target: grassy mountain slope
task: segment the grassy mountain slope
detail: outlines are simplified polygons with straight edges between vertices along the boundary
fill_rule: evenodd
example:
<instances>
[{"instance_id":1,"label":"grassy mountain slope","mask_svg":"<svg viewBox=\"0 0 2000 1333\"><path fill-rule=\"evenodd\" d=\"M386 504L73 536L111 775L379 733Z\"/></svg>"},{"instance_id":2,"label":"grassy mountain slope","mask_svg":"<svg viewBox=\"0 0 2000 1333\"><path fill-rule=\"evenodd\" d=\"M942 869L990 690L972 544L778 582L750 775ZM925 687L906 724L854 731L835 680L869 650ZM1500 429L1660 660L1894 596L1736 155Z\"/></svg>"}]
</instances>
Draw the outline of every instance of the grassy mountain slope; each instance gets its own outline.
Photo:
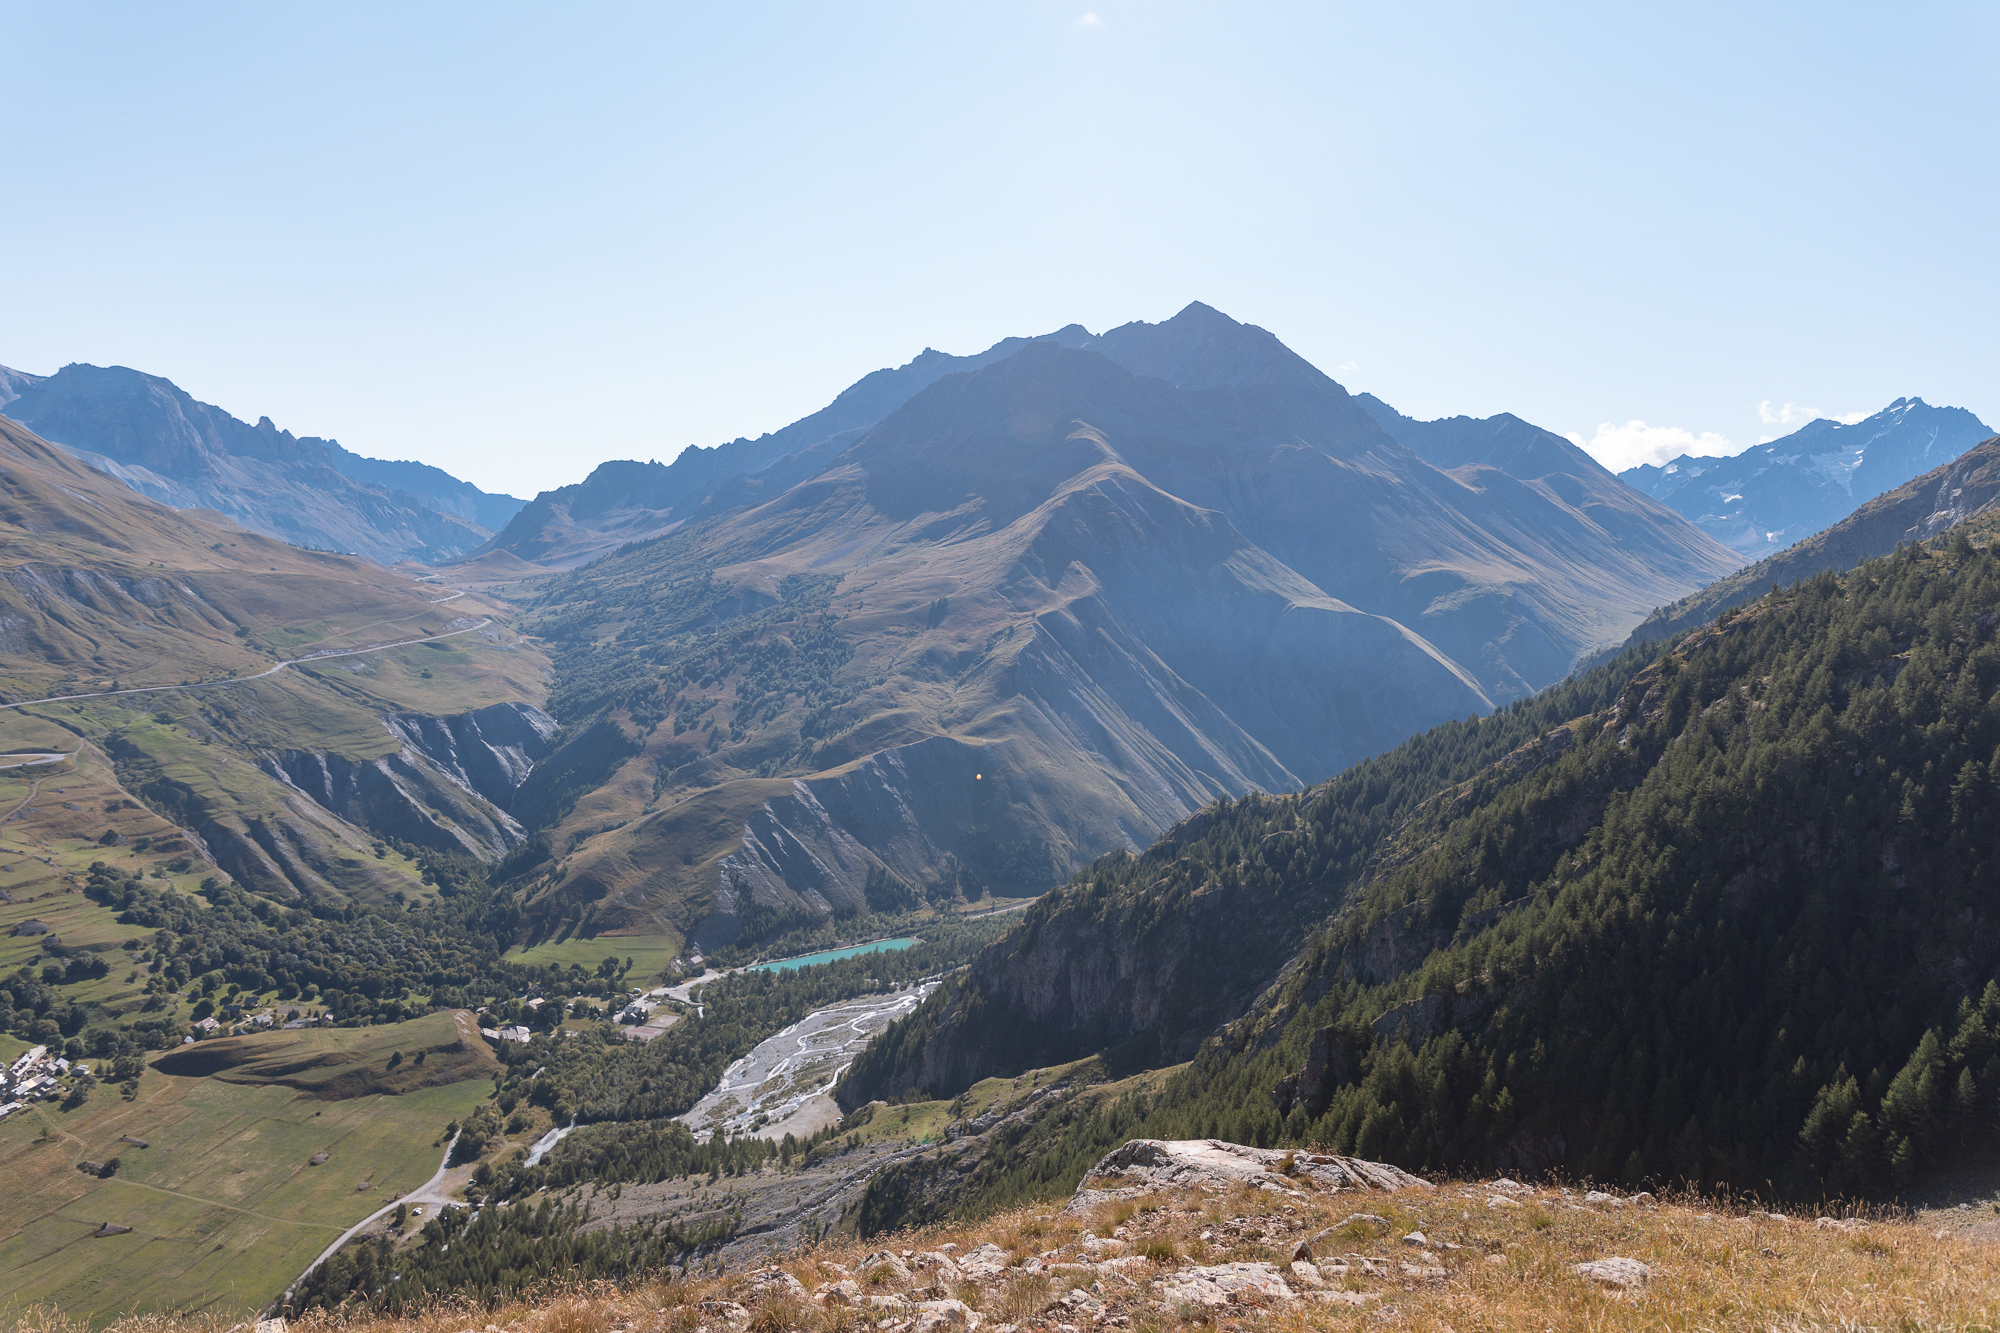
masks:
<instances>
[{"instance_id":1,"label":"grassy mountain slope","mask_svg":"<svg viewBox=\"0 0 2000 1333\"><path fill-rule=\"evenodd\" d=\"M1020 1051L1003 976L1045 972L1073 988L1082 968L1062 955L1106 909L1152 915L1155 936L1186 925L1202 898L1307 882L1345 906L1294 956L1266 955L1269 990L1174 1082L1135 1132L1325 1143L1418 1167L1483 1165L1764 1186L1792 1194L1886 1190L1964 1150L1991 1145L2000 1077L1993 1032L2000 1019L2000 931L1988 894L2000 817L1993 770L2000 737L2000 555L1962 542L1945 551L1914 550L1773 594L1643 666L1631 655L1596 676L1616 689L1462 779L1390 812L1359 772L1293 799L1232 804L1121 873L1117 858L1065 891L855 1063L850 1101L917 1073L944 1095ZM1383 812L1390 816L1342 862L1309 850ZM1143 862L1172 858L1198 890L1158 893ZM1526 709L1466 725L1468 740L1509 728ZM1377 762L1412 768L1441 733ZM1178 960L1197 967L1213 932Z\"/></svg>"},{"instance_id":2,"label":"grassy mountain slope","mask_svg":"<svg viewBox=\"0 0 2000 1333\"><path fill-rule=\"evenodd\" d=\"M452 1014L440 1013L410 1022L360 1030L280 1033L203 1043L187 1050L238 1062L228 1077L203 1077L173 1067L174 1055L161 1056L139 1074L131 1100L101 1094L72 1112L39 1103L0 1122L0 1159L10 1179L10 1206L0 1227L0 1299L17 1309L45 1302L96 1326L140 1312L217 1310L231 1315L269 1302L344 1228L428 1179L441 1161L440 1130L478 1105L497 1066L474 1031L468 1041ZM390 1076L382 1068L396 1051L432 1057ZM82 1173L79 1161L119 1162L108 1179ZM92 1233L105 1222L130 1230L104 1239Z\"/></svg>"},{"instance_id":3,"label":"grassy mountain slope","mask_svg":"<svg viewBox=\"0 0 2000 1333\"><path fill-rule=\"evenodd\" d=\"M196 511L176 511L139 495L9 421L0 421L0 686L13 700L89 694L97 696L0 711L0 744L87 751L116 777L116 798L179 825L201 863L258 890L381 897L424 891L406 858L374 854L383 837L464 856L498 857L524 836L511 814L512 784L494 773L502 750L539 753L546 741L482 710L541 701L542 656L490 619L495 607L356 559L297 549ZM283 660L344 652L319 660L273 670ZM352 650L406 640L409 646L365 653Z\"/></svg>"},{"instance_id":4,"label":"grassy mountain slope","mask_svg":"<svg viewBox=\"0 0 2000 1333\"><path fill-rule=\"evenodd\" d=\"M264 669L280 650L332 648L438 631L461 612L436 605L437 592L363 561L298 548L243 530L229 521L167 508L94 471L11 421L0 418L1 529L6 535L0 616L5 616L0 679L13 695L69 693L64 684L103 689L114 680L138 687Z\"/></svg>"}]
</instances>

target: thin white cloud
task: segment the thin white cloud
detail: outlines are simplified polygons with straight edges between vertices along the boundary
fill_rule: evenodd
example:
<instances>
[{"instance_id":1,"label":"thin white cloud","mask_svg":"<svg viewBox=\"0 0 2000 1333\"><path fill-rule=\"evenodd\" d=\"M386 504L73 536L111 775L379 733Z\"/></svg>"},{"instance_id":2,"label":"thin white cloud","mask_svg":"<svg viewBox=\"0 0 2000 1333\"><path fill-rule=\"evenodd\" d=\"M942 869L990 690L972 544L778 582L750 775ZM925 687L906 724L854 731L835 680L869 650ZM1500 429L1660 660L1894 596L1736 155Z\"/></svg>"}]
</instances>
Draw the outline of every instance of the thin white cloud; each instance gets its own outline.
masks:
<instances>
[{"instance_id":1,"label":"thin white cloud","mask_svg":"<svg viewBox=\"0 0 2000 1333\"><path fill-rule=\"evenodd\" d=\"M1760 421L1767 425L1797 426L1818 419L1826 418L1845 424L1855 424L1871 414L1863 410L1840 414L1828 413L1812 408L1805 407L1788 400L1780 407L1774 409L1770 400L1759 402L1757 409Z\"/></svg>"},{"instance_id":2,"label":"thin white cloud","mask_svg":"<svg viewBox=\"0 0 2000 1333\"><path fill-rule=\"evenodd\" d=\"M1640 420L1632 420L1622 425L1601 422L1591 439L1573 431L1567 437L1613 472L1649 464L1656 465L1682 454L1697 456L1726 456L1738 453L1748 446L1736 444L1725 436L1711 432L1698 433L1674 426L1652 426Z\"/></svg>"},{"instance_id":3,"label":"thin white cloud","mask_svg":"<svg viewBox=\"0 0 2000 1333\"><path fill-rule=\"evenodd\" d=\"M1811 420L1813 415L1807 410L1790 401L1785 402L1781 408L1773 409L1770 399L1758 403L1757 410L1760 421L1764 424L1788 425Z\"/></svg>"},{"instance_id":4,"label":"thin white cloud","mask_svg":"<svg viewBox=\"0 0 2000 1333\"><path fill-rule=\"evenodd\" d=\"M1077 19L1077 26L1089 28L1103 28L1103 22L1099 14L1095 12L1086 12Z\"/></svg>"}]
</instances>

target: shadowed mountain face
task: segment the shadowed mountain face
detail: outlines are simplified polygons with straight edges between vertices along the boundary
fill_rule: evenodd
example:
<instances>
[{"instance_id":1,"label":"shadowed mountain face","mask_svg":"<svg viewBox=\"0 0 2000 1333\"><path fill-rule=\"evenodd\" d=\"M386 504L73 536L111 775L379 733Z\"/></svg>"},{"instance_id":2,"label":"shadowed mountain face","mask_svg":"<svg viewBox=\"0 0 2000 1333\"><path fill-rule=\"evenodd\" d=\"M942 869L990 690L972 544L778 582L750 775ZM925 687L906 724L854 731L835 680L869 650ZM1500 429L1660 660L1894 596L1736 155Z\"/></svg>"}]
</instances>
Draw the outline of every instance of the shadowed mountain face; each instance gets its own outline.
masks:
<instances>
[{"instance_id":1,"label":"shadowed mountain face","mask_svg":"<svg viewBox=\"0 0 2000 1333\"><path fill-rule=\"evenodd\" d=\"M256 531L299 546L361 554L385 563L408 559L431 561L461 556L486 540L485 520L503 521L521 502L487 494L430 466L360 458L328 440L295 437L262 418L254 427L209 404L198 402L167 380L128 369L72 365L47 378L7 372L0 379L5 414L150 498L180 509L213 509Z\"/></svg>"},{"instance_id":2,"label":"shadowed mountain face","mask_svg":"<svg viewBox=\"0 0 2000 1333\"><path fill-rule=\"evenodd\" d=\"M778 461L765 477L813 468L791 485L719 490L696 521L557 580L544 603L541 633L565 645L554 708L567 728L609 714L629 736L631 758L577 805L551 844L571 847L539 910L570 920L587 905L599 927L647 918L714 942L755 923L868 909L871 881L1038 891L1104 850L1137 846L1220 794L1299 788L1439 722L1481 712L1561 678L1580 654L1621 639L1648 609L1734 568L1735 558L1677 517L1564 454L1565 471L1522 478L1480 459L1443 472L1388 434L1359 402L1268 334L1197 305L1161 325L1128 325L1094 339L1039 340L932 382L850 444ZM702 646L730 634L729 653Z\"/></svg>"},{"instance_id":3,"label":"shadowed mountain face","mask_svg":"<svg viewBox=\"0 0 2000 1333\"><path fill-rule=\"evenodd\" d=\"M1448 471L1467 466L1490 466L1522 480L1562 476L1611 494L1625 492L1610 472L1570 440L1506 413L1485 420L1461 416L1425 422L1405 416L1371 394L1358 394L1355 399L1388 434L1436 467ZM1641 505L1642 511L1657 512Z\"/></svg>"},{"instance_id":4,"label":"shadowed mountain face","mask_svg":"<svg viewBox=\"0 0 2000 1333\"><path fill-rule=\"evenodd\" d=\"M1861 504L1959 456L1994 433L1968 410L1933 406L1909 397L1856 424L1820 419L1783 438L1727 458L1681 456L1661 465L1645 465L1619 474L1621 480L1664 503L1751 561L1773 554L1841 520Z\"/></svg>"}]
</instances>

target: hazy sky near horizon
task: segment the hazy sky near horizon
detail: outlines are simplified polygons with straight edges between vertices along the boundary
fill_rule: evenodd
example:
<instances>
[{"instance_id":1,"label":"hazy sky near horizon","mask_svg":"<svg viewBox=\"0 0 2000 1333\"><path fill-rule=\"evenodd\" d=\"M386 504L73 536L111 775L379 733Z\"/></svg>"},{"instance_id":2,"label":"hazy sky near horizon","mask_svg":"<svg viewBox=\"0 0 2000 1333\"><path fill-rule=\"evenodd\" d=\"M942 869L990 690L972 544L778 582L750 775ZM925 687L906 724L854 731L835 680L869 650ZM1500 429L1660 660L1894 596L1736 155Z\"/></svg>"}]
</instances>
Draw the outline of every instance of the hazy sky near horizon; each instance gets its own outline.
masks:
<instances>
[{"instance_id":1,"label":"hazy sky near horizon","mask_svg":"<svg viewBox=\"0 0 2000 1333\"><path fill-rule=\"evenodd\" d=\"M422 458L484 487L523 495L578 479L607 457L654 458L776 428L820 407L859 376L932 347L967 354L1006 336L1165 318L1195 298L1270 330L1344 384L1420 417L1509 411L1582 440L1614 468L1680 451L1721 452L1912 394L1999 420L2000 10L1990 4L1440 5L1097 3L774 5L81 5L0 1L0 122L6 130L0 364L43 374L73 360L167 375L197 398L377 457Z\"/></svg>"}]
</instances>

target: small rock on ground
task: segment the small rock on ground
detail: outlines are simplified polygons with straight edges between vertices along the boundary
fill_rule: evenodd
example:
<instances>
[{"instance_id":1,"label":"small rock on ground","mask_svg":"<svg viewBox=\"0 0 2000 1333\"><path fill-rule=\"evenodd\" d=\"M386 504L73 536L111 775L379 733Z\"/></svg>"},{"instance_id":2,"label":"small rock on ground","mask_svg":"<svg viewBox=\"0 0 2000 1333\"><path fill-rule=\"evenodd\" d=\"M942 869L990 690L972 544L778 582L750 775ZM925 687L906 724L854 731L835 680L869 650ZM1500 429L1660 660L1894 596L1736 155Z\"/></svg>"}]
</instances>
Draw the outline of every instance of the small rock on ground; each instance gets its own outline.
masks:
<instances>
[{"instance_id":1,"label":"small rock on ground","mask_svg":"<svg viewBox=\"0 0 2000 1333\"><path fill-rule=\"evenodd\" d=\"M1213 1308L1248 1300L1288 1302L1298 1299L1272 1265L1256 1262L1238 1262L1187 1269L1163 1278L1157 1284L1157 1289L1170 1310L1181 1303Z\"/></svg>"},{"instance_id":2,"label":"small rock on ground","mask_svg":"<svg viewBox=\"0 0 2000 1333\"><path fill-rule=\"evenodd\" d=\"M1648 1265L1630 1258L1614 1256L1573 1265L1573 1271L1586 1279L1619 1288L1633 1288L1641 1286L1653 1276L1653 1271Z\"/></svg>"}]
</instances>

